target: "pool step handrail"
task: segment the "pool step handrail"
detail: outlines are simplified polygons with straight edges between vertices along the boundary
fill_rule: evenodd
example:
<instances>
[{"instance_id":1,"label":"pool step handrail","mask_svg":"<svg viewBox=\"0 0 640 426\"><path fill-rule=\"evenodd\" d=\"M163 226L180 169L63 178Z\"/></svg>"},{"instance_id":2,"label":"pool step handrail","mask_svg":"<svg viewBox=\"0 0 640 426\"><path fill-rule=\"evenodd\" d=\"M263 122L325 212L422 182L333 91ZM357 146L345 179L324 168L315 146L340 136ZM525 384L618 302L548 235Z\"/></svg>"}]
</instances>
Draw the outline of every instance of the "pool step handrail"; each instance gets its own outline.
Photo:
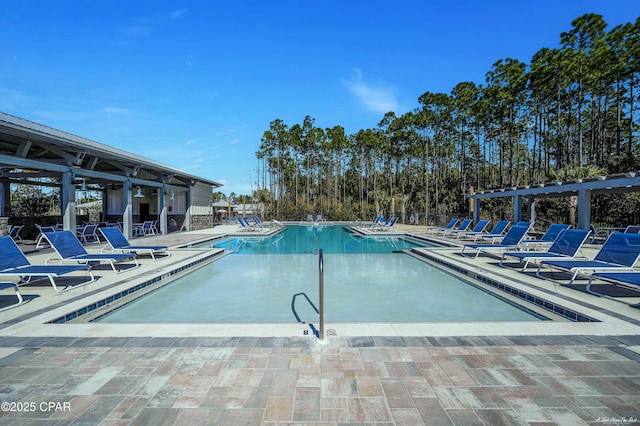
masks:
<instances>
[{"instance_id":1,"label":"pool step handrail","mask_svg":"<svg viewBox=\"0 0 640 426\"><path fill-rule=\"evenodd\" d=\"M301 292L303 293L298 293L293 295L291 303L291 308L294 315L296 319L299 323L303 323L303 322L300 318L295 308L295 303L298 296L303 296L318 315L319 313L319 309L317 308L306 294L307 293Z\"/></svg>"},{"instance_id":2,"label":"pool step handrail","mask_svg":"<svg viewBox=\"0 0 640 426\"><path fill-rule=\"evenodd\" d=\"M324 276L323 255L323 251L320 247L318 254L319 254L319 331L319 336L317 336L318 340L322 342L324 339Z\"/></svg>"}]
</instances>

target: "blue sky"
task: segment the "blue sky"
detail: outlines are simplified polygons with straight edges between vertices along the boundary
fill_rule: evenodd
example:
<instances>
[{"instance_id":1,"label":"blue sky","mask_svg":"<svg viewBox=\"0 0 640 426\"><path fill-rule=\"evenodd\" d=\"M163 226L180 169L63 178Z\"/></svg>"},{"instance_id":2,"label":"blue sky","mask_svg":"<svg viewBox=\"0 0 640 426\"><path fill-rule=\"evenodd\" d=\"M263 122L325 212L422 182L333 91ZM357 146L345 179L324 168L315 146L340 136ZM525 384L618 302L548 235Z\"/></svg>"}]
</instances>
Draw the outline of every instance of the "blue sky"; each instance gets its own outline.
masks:
<instances>
[{"instance_id":1,"label":"blue sky","mask_svg":"<svg viewBox=\"0 0 640 426\"><path fill-rule=\"evenodd\" d=\"M141 155L224 184L223 193L249 194L254 187L260 139L272 120L281 119L289 125L302 122L306 114L315 118L317 127L343 126L349 134L377 125L388 110L400 115L417 107L419 96L426 91L447 93L462 80L481 83L495 61L510 57L526 62L542 47L559 47L560 32L571 30L570 21L586 13L600 13L611 27L636 20L640 13L636 0L542 0L522 2L512 0L410 1L298 1L57 1L1 0L0 5L0 110Z\"/></svg>"}]
</instances>

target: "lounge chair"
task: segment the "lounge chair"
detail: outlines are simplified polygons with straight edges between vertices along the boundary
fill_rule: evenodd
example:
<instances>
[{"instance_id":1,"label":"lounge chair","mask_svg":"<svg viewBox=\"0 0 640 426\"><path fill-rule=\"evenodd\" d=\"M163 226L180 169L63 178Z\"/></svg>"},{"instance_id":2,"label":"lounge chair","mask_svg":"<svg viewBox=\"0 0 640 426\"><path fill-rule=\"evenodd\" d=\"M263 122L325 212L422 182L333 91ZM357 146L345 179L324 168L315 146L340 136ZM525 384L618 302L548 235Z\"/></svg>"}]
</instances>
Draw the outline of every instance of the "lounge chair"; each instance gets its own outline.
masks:
<instances>
[{"instance_id":1,"label":"lounge chair","mask_svg":"<svg viewBox=\"0 0 640 426\"><path fill-rule=\"evenodd\" d=\"M617 232L613 232L605 242L593 260L555 260L541 261L536 274L539 278L547 279L539 274L544 266L557 269L570 274L571 278L568 284L572 284L578 274L587 271L599 272L600 271L632 271L634 265L640 257L640 234L636 234Z\"/></svg>"},{"instance_id":2,"label":"lounge chair","mask_svg":"<svg viewBox=\"0 0 640 426\"><path fill-rule=\"evenodd\" d=\"M22 242L22 238L19 234L22 229L25 225L15 225L11 227L9 231L9 235L14 241L18 242Z\"/></svg>"},{"instance_id":3,"label":"lounge chair","mask_svg":"<svg viewBox=\"0 0 640 426\"><path fill-rule=\"evenodd\" d=\"M540 239L522 240L522 246L526 248L535 247L548 247L552 245L556 239L564 230L569 229L570 225L564 224L552 224L542 236Z\"/></svg>"},{"instance_id":4,"label":"lounge chair","mask_svg":"<svg viewBox=\"0 0 640 426\"><path fill-rule=\"evenodd\" d=\"M95 281L88 265L32 265L13 240L9 236L0 237L0 277L18 277L22 283L27 283L32 277L44 277L48 278L55 291L60 292L65 291L59 289L54 279L69 273L83 271L89 274L90 280L83 283L83 285Z\"/></svg>"},{"instance_id":5,"label":"lounge chair","mask_svg":"<svg viewBox=\"0 0 640 426\"><path fill-rule=\"evenodd\" d=\"M477 233L471 232L465 235L466 238L472 238L474 242L483 237L484 236L502 236L511 222L508 220L501 220L495 225L491 231L487 232L479 232Z\"/></svg>"},{"instance_id":6,"label":"lounge chair","mask_svg":"<svg viewBox=\"0 0 640 426\"><path fill-rule=\"evenodd\" d=\"M15 292L15 294L17 298L17 302L11 305L6 306L0 309L0 312L17 306L23 303L23 299L18 287L18 284L11 282L0 282L0 290L2 290L8 288L13 288Z\"/></svg>"},{"instance_id":7,"label":"lounge chair","mask_svg":"<svg viewBox=\"0 0 640 426\"><path fill-rule=\"evenodd\" d=\"M473 219L469 219L467 218L462 221L458 227L459 228L446 229L442 231L441 230L443 238L444 237L450 234L452 234L456 232L464 232L469 230L469 228L473 221Z\"/></svg>"},{"instance_id":8,"label":"lounge chair","mask_svg":"<svg viewBox=\"0 0 640 426\"><path fill-rule=\"evenodd\" d=\"M517 259L520 263L525 262L521 271L525 271L530 261L556 260L566 260L573 259L580 250L582 246L586 241L591 231L578 229L574 230L566 229L561 232L547 251L533 251L507 252L503 253L500 262L500 266L504 267L503 262L508 258L512 258ZM526 244L526 241L521 242Z\"/></svg>"},{"instance_id":9,"label":"lounge chair","mask_svg":"<svg viewBox=\"0 0 640 426\"><path fill-rule=\"evenodd\" d=\"M150 235L155 235L156 233L154 226L154 221L144 221L142 225L141 230L143 236Z\"/></svg>"},{"instance_id":10,"label":"lounge chair","mask_svg":"<svg viewBox=\"0 0 640 426\"><path fill-rule=\"evenodd\" d=\"M372 230L385 231L386 231L392 228L397 223L398 219L397 217L390 217L387 221L382 224L373 227Z\"/></svg>"},{"instance_id":11,"label":"lounge chair","mask_svg":"<svg viewBox=\"0 0 640 426\"><path fill-rule=\"evenodd\" d=\"M56 227L52 226L41 226L36 224L36 226L39 230L40 231L37 237L36 238L36 248L40 248L42 243L46 243L47 241L44 237L44 233L47 232L55 232L57 231Z\"/></svg>"},{"instance_id":12,"label":"lounge chair","mask_svg":"<svg viewBox=\"0 0 640 426\"><path fill-rule=\"evenodd\" d=\"M465 249L468 248L476 250L475 254L475 258L477 258L481 252L487 252L497 250L507 250L516 248L524 238L529 229L529 226L513 226L507 233L499 244L465 244L460 254L464 256Z\"/></svg>"},{"instance_id":13,"label":"lounge chair","mask_svg":"<svg viewBox=\"0 0 640 426\"><path fill-rule=\"evenodd\" d=\"M481 220L472 228L474 229L462 231L456 230L450 232L456 235L456 239L460 239L460 237L464 237L470 234L475 234L484 233L486 228L491 220Z\"/></svg>"},{"instance_id":14,"label":"lounge chair","mask_svg":"<svg viewBox=\"0 0 640 426\"><path fill-rule=\"evenodd\" d=\"M102 248L101 253L103 253L107 247L110 247L113 252L117 250L124 253L134 253L143 254L141 253L149 254L153 260L157 260L155 255L159 253L164 253L165 257L169 257L170 253L167 246L153 246L131 245L129 242L119 229L115 227L108 227L104 228L98 228L106 240L108 244Z\"/></svg>"},{"instance_id":15,"label":"lounge chair","mask_svg":"<svg viewBox=\"0 0 640 426\"><path fill-rule=\"evenodd\" d=\"M52 260L57 260L61 263L67 262L90 263L96 262L99 263L104 261L110 264L111 268L117 273L124 271L119 270L115 267L115 263L132 260L136 264L126 270L140 267L135 253L111 254L89 254L71 231L63 231L59 232L45 232L44 235L55 251L45 262L46 263ZM58 259L54 259L57 255Z\"/></svg>"},{"instance_id":16,"label":"lounge chair","mask_svg":"<svg viewBox=\"0 0 640 426\"><path fill-rule=\"evenodd\" d=\"M631 233L640 234L640 225L628 225L623 232L626 233Z\"/></svg>"},{"instance_id":17,"label":"lounge chair","mask_svg":"<svg viewBox=\"0 0 640 426\"><path fill-rule=\"evenodd\" d=\"M586 291L592 294L603 297L611 297L611 296L595 291L592 288L594 280L602 280L611 283L637 287L639 288L633 290L640 290L640 271L632 271L630 272L597 272L592 274L586 287ZM632 307L640 307L640 304L633 304Z\"/></svg>"},{"instance_id":18,"label":"lounge chair","mask_svg":"<svg viewBox=\"0 0 640 426\"><path fill-rule=\"evenodd\" d=\"M427 234L432 233L442 232L446 230L449 230L454 229L457 224L459 220L456 218L452 218L446 226L442 227L429 228L426 232Z\"/></svg>"},{"instance_id":19,"label":"lounge chair","mask_svg":"<svg viewBox=\"0 0 640 426\"><path fill-rule=\"evenodd\" d=\"M501 243L504 237L504 235L497 235L499 236L491 235L485 235L480 237L483 240L489 240L492 244ZM530 223L525 221L522 221L517 223L513 226L525 226L528 228L532 227Z\"/></svg>"},{"instance_id":20,"label":"lounge chair","mask_svg":"<svg viewBox=\"0 0 640 426\"><path fill-rule=\"evenodd\" d=\"M307 217L307 221L309 222L313 222L313 216L312 214L308 214Z\"/></svg>"},{"instance_id":21,"label":"lounge chair","mask_svg":"<svg viewBox=\"0 0 640 426\"><path fill-rule=\"evenodd\" d=\"M97 232L98 226L95 224L86 224L83 228L76 233L79 239L83 244L87 244L90 242L99 242L99 237Z\"/></svg>"}]
</instances>

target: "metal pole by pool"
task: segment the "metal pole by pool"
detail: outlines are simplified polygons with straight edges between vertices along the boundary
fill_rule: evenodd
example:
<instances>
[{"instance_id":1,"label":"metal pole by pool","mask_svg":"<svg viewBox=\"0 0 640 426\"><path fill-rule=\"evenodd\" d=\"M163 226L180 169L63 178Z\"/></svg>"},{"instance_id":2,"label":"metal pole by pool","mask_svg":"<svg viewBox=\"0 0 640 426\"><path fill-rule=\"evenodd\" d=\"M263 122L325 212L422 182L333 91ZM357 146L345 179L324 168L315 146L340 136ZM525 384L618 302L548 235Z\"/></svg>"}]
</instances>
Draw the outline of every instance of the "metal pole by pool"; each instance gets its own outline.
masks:
<instances>
[{"instance_id":1,"label":"metal pole by pool","mask_svg":"<svg viewBox=\"0 0 640 426\"><path fill-rule=\"evenodd\" d=\"M323 253L322 249L319 249L319 334L318 338L321 343L324 339L324 299L323 267Z\"/></svg>"}]
</instances>

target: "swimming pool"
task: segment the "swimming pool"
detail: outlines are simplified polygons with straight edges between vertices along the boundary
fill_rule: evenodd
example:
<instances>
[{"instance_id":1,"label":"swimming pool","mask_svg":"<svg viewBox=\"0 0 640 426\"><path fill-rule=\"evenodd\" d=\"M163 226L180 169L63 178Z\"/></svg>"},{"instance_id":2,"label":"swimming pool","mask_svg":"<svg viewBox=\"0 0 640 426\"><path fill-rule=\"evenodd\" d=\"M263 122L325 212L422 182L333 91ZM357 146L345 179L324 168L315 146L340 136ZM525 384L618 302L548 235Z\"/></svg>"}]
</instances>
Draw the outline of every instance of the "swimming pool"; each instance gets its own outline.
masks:
<instances>
[{"instance_id":1,"label":"swimming pool","mask_svg":"<svg viewBox=\"0 0 640 426\"><path fill-rule=\"evenodd\" d=\"M297 321L312 322L318 320L314 307L318 305L318 256L311 254L317 237L324 252L325 322L399 322L528 321L544 319L531 312L458 278L444 270L399 251L399 246L414 244L401 238L392 241L363 238L359 241L339 226L310 230L305 226L291 226L281 235L261 241L230 239L215 244L227 244L236 252L190 273L97 319L101 322L246 323L289 323ZM242 241L256 242L248 245ZM265 248L274 247L271 252Z\"/></svg>"}]
</instances>

